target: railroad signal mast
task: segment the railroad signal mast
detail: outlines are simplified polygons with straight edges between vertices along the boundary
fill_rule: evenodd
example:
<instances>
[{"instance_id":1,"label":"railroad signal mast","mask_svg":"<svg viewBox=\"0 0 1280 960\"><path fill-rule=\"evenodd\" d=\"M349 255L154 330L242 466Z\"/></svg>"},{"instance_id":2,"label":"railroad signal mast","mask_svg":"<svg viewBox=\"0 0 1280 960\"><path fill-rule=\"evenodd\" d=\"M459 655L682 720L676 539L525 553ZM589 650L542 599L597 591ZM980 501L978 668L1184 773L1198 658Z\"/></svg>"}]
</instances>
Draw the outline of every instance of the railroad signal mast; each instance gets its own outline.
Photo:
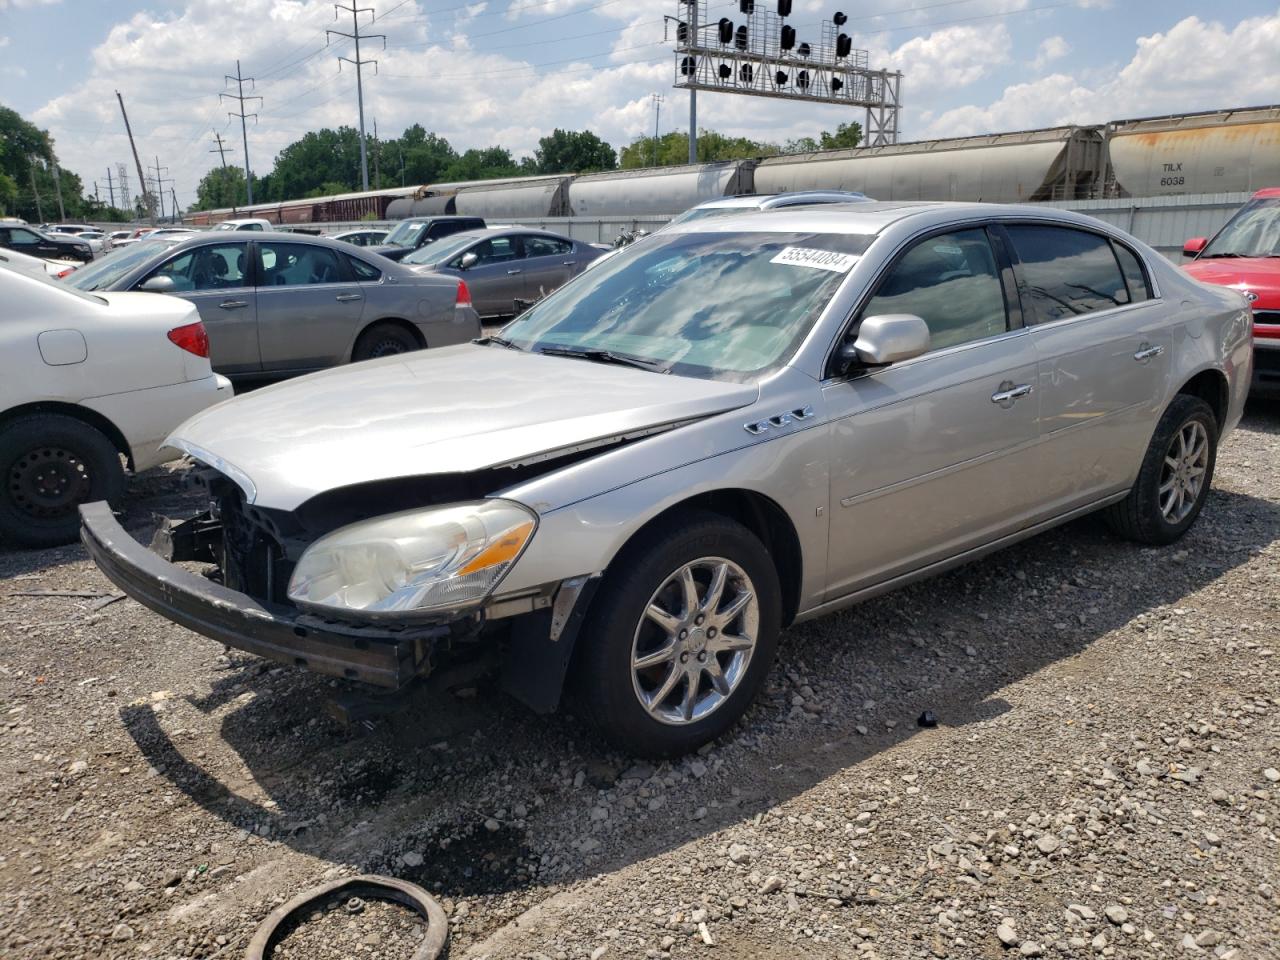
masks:
<instances>
[{"instance_id":1,"label":"railroad signal mast","mask_svg":"<svg viewBox=\"0 0 1280 960\"><path fill-rule=\"evenodd\" d=\"M696 162L696 94L700 90L852 106L865 109L864 143L873 147L898 142L902 74L897 71L870 69L868 51L853 48L851 36L843 30L849 19L840 11L820 24L816 38L802 37L788 21L792 11L792 0L776 0L776 10L756 0L738 0L739 19L709 17L708 0L677 0L677 16L664 18L675 25L675 87L690 91L690 163Z\"/></svg>"}]
</instances>

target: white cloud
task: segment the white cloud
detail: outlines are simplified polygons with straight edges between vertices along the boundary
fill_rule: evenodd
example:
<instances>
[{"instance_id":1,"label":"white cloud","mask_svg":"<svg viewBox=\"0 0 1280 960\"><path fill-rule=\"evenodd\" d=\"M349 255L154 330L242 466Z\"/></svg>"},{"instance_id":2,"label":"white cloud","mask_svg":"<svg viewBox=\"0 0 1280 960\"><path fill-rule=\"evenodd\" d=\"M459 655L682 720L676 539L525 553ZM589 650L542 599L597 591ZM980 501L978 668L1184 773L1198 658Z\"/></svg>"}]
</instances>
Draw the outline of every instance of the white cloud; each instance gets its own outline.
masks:
<instances>
[{"instance_id":1,"label":"white cloud","mask_svg":"<svg viewBox=\"0 0 1280 960\"><path fill-rule=\"evenodd\" d=\"M997 100L984 106L968 105L946 111L931 120L923 136L953 136L1070 123L1097 123L1117 118L1273 102L1280 82L1280 10L1275 14L1243 19L1233 27L1192 16L1181 20L1166 32L1138 38L1132 60L1109 76L1083 77L1060 73L1007 87Z\"/></svg>"},{"instance_id":2,"label":"white cloud","mask_svg":"<svg viewBox=\"0 0 1280 960\"><path fill-rule=\"evenodd\" d=\"M10 38L7 36L0 36L0 48L4 48L9 46L10 42Z\"/></svg>"},{"instance_id":3,"label":"white cloud","mask_svg":"<svg viewBox=\"0 0 1280 960\"><path fill-rule=\"evenodd\" d=\"M1038 71L1048 64L1065 56L1071 52L1071 45L1062 36L1051 36L1042 41L1038 47L1037 54L1031 65Z\"/></svg>"}]
</instances>

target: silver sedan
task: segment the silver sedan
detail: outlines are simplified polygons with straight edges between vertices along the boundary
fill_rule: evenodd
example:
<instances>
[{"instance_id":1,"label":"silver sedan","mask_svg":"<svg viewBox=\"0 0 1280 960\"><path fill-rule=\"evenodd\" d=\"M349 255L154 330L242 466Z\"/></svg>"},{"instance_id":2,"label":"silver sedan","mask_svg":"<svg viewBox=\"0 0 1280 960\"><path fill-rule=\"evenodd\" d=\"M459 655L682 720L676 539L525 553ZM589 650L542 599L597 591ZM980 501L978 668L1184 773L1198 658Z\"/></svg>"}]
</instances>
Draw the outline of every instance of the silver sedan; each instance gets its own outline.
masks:
<instances>
[{"instance_id":1,"label":"silver sedan","mask_svg":"<svg viewBox=\"0 0 1280 960\"><path fill-rule=\"evenodd\" d=\"M224 567L220 586L160 561L123 533L103 505L85 509L84 539L96 561L121 588L175 621L227 644L327 673L394 688L456 656L494 655L506 689L539 711L556 708L567 676L589 720L630 752L670 755L693 749L729 729L763 685L784 628L950 568L1084 514L1099 510L1119 535L1147 545L1171 544L1188 530L1207 501L1219 444L1239 422L1251 378L1251 310L1238 291L1200 285L1134 238L1088 217L1033 206L863 203L694 221L657 234L560 289L486 342L328 373L218 405L180 426L171 442L199 460L217 510L174 532L175 559L215 556ZM218 523L235 533L211 550Z\"/></svg>"},{"instance_id":2,"label":"silver sedan","mask_svg":"<svg viewBox=\"0 0 1280 960\"><path fill-rule=\"evenodd\" d=\"M154 241L115 251L65 281L85 291L147 291L177 295L195 303L208 332L213 369L228 376L287 375L418 349L462 343L480 335L479 319L462 284L452 277L423 275L339 241L290 233L205 233L173 243Z\"/></svg>"},{"instance_id":3,"label":"silver sedan","mask_svg":"<svg viewBox=\"0 0 1280 960\"><path fill-rule=\"evenodd\" d=\"M548 231L525 228L499 228L469 231L450 236L410 252L401 262L425 273L445 274L464 278L477 310L483 318L510 317L520 312L522 304L539 300L582 272L590 262L605 253L603 249Z\"/></svg>"}]
</instances>

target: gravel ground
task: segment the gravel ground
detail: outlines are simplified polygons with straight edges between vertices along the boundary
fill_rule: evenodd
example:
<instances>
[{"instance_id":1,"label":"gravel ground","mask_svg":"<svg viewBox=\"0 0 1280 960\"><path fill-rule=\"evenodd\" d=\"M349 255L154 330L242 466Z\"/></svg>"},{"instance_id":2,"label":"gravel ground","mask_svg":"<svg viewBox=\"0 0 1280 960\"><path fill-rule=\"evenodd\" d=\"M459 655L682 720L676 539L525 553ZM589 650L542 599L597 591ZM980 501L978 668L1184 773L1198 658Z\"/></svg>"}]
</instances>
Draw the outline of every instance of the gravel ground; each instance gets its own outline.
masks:
<instances>
[{"instance_id":1,"label":"gravel ground","mask_svg":"<svg viewBox=\"0 0 1280 960\"><path fill-rule=\"evenodd\" d=\"M702 754L668 766L639 765L600 746L570 713L540 719L486 686L424 688L403 711L346 730L321 708L337 684L223 649L121 599L78 549L0 553L0 949L4 957L238 957L266 913L311 885L355 872L388 873L424 884L447 908L454 958L720 957L725 958L1129 957L1280 958L1280 662L1280 406L1256 405L1220 454L1215 489L1199 523L1176 547L1155 551L1120 542L1089 518L937 579L788 632L768 690L744 723ZM328 912L291 935L279 957L403 956L415 922L396 907L370 903L362 913ZM162 470L134 480L133 526L182 502ZM92 596L16 596L37 591L84 592ZM917 724L924 710L936 714L936 728Z\"/></svg>"}]
</instances>

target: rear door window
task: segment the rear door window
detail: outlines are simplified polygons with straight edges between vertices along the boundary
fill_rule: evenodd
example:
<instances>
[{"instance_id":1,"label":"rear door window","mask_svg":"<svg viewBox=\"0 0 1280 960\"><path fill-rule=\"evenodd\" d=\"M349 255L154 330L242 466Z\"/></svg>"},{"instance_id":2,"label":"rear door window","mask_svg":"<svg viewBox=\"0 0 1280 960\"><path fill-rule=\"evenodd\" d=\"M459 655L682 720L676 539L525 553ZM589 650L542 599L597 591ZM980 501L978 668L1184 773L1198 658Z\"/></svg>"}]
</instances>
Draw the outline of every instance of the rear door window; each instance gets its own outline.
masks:
<instances>
[{"instance_id":1,"label":"rear door window","mask_svg":"<svg viewBox=\"0 0 1280 960\"><path fill-rule=\"evenodd\" d=\"M478 255L478 265L497 263L520 259L523 255L518 236L503 236L489 239L478 244L471 250Z\"/></svg>"},{"instance_id":2,"label":"rear door window","mask_svg":"<svg viewBox=\"0 0 1280 960\"><path fill-rule=\"evenodd\" d=\"M258 246L261 272L260 286L297 286L344 282L346 278L335 252L324 247L306 244L261 242Z\"/></svg>"},{"instance_id":3,"label":"rear door window","mask_svg":"<svg viewBox=\"0 0 1280 960\"><path fill-rule=\"evenodd\" d=\"M1113 308L1130 302L1128 288L1108 238L1081 230L1053 226L1031 225L1011 225L1006 228L1020 266L1022 296L1030 311L1027 320L1031 324L1050 322Z\"/></svg>"},{"instance_id":4,"label":"rear door window","mask_svg":"<svg viewBox=\"0 0 1280 960\"><path fill-rule=\"evenodd\" d=\"M564 256L573 252L573 243L558 238L535 235L526 235L522 238L525 250L525 255L529 257L554 256Z\"/></svg>"}]
</instances>

